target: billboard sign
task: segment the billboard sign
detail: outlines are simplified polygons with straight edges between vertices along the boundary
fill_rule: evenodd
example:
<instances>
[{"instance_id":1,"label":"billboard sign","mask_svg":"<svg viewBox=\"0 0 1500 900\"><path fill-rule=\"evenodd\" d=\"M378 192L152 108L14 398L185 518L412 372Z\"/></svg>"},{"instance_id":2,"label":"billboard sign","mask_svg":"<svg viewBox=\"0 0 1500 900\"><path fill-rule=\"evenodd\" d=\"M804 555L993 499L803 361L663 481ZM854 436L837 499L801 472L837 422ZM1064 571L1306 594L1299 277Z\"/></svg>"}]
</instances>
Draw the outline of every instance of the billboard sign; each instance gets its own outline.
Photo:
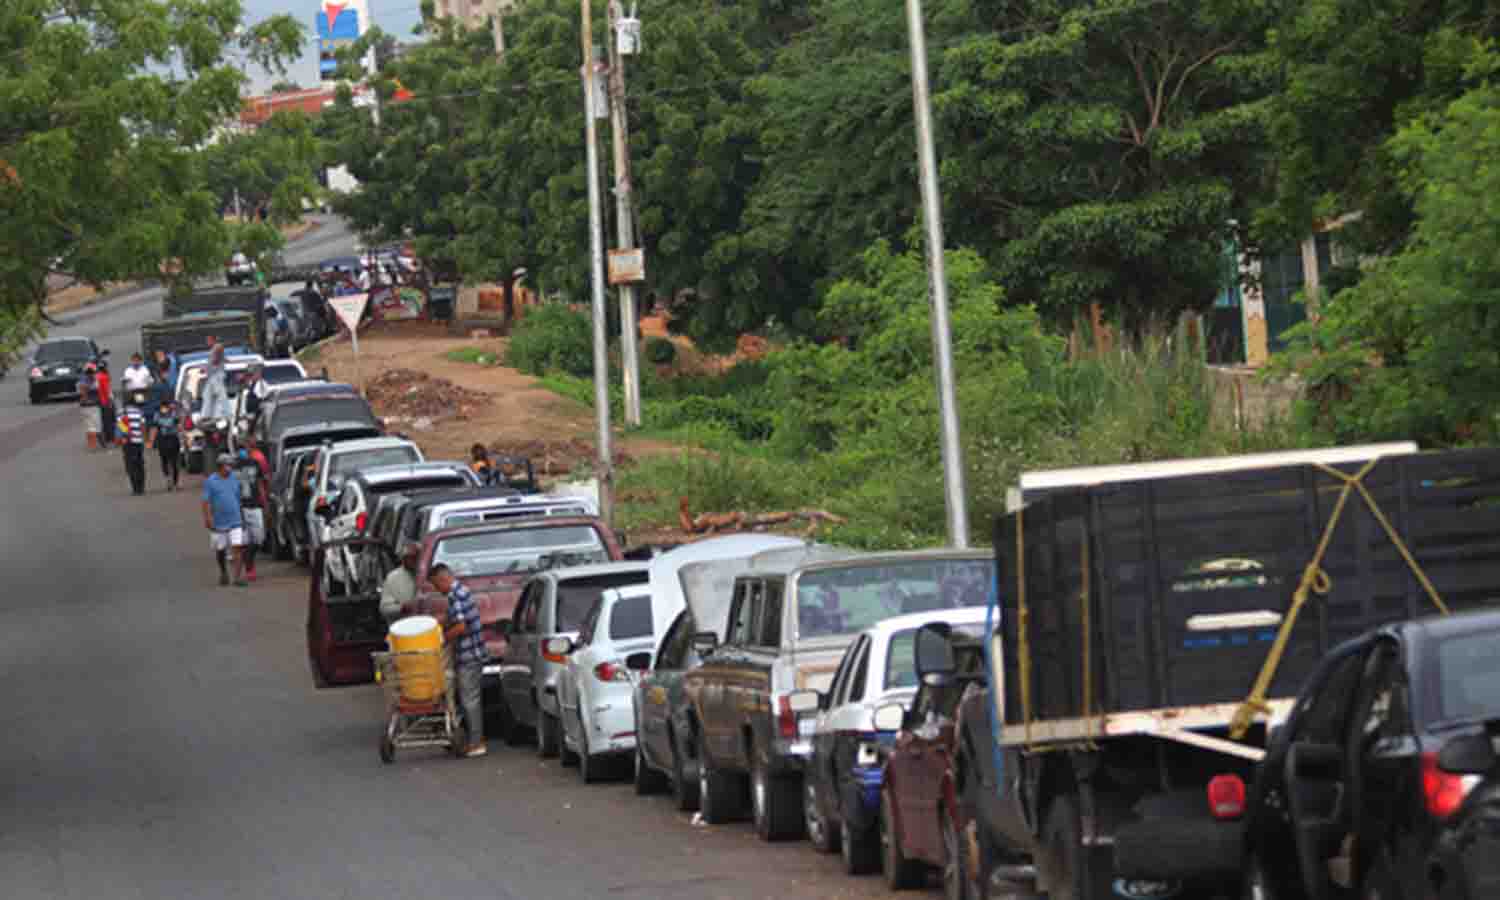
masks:
<instances>
[{"instance_id":1,"label":"billboard sign","mask_svg":"<svg viewBox=\"0 0 1500 900\"><path fill-rule=\"evenodd\" d=\"M329 0L318 7L314 22L318 45L320 76L323 81L336 80L337 52L358 40L368 26L368 14L364 0Z\"/></svg>"}]
</instances>

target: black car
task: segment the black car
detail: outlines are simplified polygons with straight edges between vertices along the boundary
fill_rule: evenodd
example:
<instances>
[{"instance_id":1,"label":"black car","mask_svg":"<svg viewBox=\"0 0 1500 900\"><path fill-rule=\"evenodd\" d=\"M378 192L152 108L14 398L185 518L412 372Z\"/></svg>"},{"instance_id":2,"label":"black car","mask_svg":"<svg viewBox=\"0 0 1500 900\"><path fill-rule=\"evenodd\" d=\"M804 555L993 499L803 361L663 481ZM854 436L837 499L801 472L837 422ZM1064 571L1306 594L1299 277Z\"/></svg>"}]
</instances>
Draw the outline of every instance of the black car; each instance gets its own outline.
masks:
<instances>
[{"instance_id":1,"label":"black car","mask_svg":"<svg viewBox=\"0 0 1500 900\"><path fill-rule=\"evenodd\" d=\"M1495 896L1493 889L1474 894L1453 893L1451 870L1431 864L1434 858L1483 870L1497 858L1482 859L1483 848L1448 835L1475 779L1472 743L1489 740L1500 724L1500 612L1481 611L1387 625L1347 642L1329 653L1302 690L1285 724L1276 731L1245 806L1246 896L1256 898L1407 898ZM1469 813L1484 818L1484 808Z\"/></svg>"},{"instance_id":2,"label":"black car","mask_svg":"<svg viewBox=\"0 0 1500 900\"><path fill-rule=\"evenodd\" d=\"M92 339L84 337L60 337L42 341L35 349L29 367L29 402L35 404L57 397L77 397L77 379L88 363L96 362L107 355L107 351L101 351Z\"/></svg>"},{"instance_id":3,"label":"black car","mask_svg":"<svg viewBox=\"0 0 1500 900\"><path fill-rule=\"evenodd\" d=\"M1486 900L1500 895L1500 763L1493 726L1488 726L1449 740L1437 757L1437 770L1432 777L1443 779L1445 784L1459 786L1451 790L1452 797L1472 785L1458 811L1442 828L1428 866L1428 875L1434 900Z\"/></svg>"}]
</instances>

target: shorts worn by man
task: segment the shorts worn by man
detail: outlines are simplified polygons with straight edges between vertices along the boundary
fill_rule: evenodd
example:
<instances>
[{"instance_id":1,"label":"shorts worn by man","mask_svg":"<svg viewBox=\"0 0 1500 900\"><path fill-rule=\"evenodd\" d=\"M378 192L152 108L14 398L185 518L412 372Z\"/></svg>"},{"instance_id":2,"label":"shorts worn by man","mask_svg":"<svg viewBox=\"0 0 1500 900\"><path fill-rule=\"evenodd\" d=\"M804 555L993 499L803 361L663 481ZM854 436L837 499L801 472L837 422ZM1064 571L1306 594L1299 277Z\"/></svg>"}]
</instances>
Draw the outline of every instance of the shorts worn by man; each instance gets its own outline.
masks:
<instances>
[{"instance_id":1,"label":"shorts worn by man","mask_svg":"<svg viewBox=\"0 0 1500 900\"><path fill-rule=\"evenodd\" d=\"M248 582L242 577L242 549L245 541L244 524L240 499L241 491L240 482L232 472L234 457L221 453L216 460L217 470L205 480L202 495L202 505L205 527L211 532L211 547L215 553L220 572L220 585L227 585L232 581L226 562L232 560L233 582L236 586L247 586Z\"/></svg>"},{"instance_id":2,"label":"shorts worn by man","mask_svg":"<svg viewBox=\"0 0 1500 900\"><path fill-rule=\"evenodd\" d=\"M484 732L482 689L483 668L488 659L481 629L482 625L477 605L468 589L455 578L448 566L439 563L430 570L428 578L438 591L447 595L447 607L444 637L454 645L453 660L459 695L467 725L468 735L467 757L483 756L487 751Z\"/></svg>"}]
</instances>

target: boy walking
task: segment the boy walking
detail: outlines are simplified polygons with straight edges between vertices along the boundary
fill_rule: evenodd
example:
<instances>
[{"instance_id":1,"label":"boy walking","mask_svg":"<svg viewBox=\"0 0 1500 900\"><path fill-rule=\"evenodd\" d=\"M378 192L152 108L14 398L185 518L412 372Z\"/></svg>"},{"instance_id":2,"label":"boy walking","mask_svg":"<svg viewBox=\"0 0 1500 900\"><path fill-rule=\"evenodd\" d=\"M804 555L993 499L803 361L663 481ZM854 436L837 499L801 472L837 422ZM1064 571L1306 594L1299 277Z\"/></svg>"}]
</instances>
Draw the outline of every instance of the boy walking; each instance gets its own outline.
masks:
<instances>
[{"instance_id":1,"label":"boy walking","mask_svg":"<svg viewBox=\"0 0 1500 900\"><path fill-rule=\"evenodd\" d=\"M216 461L216 471L205 480L202 493L202 508L205 527L211 534L211 547L215 553L220 572L220 586L231 584L231 565L233 585L249 586L242 573L242 550L245 540L240 500L241 488L239 479L232 472L234 457L228 454L220 454Z\"/></svg>"}]
</instances>

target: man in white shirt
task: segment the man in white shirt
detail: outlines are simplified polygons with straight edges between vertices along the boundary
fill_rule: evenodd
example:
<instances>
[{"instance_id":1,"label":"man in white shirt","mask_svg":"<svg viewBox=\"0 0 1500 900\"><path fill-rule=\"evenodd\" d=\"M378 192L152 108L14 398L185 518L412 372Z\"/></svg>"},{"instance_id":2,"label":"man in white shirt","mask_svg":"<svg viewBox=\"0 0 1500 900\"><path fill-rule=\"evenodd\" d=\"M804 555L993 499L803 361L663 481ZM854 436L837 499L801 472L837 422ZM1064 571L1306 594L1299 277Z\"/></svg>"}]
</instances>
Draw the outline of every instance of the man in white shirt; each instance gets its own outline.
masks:
<instances>
[{"instance_id":1,"label":"man in white shirt","mask_svg":"<svg viewBox=\"0 0 1500 900\"><path fill-rule=\"evenodd\" d=\"M408 541L401 546L401 564L390 572L382 585L379 608L384 619L389 623L405 616L404 609L413 602L416 592L415 573L420 554L420 545L414 542Z\"/></svg>"},{"instance_id":2,"label":"man in white shirt","mask_svg":"<svg viewBox=\"0 0 1500 900\"><path fill-rule=\"evenodd\" d=\"M122 384L127 395L147 391L154 382L155 378L149 368L145 366L142 355L138 352L132 354L130 364L121 373Z\"/></svg>"}]
</instances>

